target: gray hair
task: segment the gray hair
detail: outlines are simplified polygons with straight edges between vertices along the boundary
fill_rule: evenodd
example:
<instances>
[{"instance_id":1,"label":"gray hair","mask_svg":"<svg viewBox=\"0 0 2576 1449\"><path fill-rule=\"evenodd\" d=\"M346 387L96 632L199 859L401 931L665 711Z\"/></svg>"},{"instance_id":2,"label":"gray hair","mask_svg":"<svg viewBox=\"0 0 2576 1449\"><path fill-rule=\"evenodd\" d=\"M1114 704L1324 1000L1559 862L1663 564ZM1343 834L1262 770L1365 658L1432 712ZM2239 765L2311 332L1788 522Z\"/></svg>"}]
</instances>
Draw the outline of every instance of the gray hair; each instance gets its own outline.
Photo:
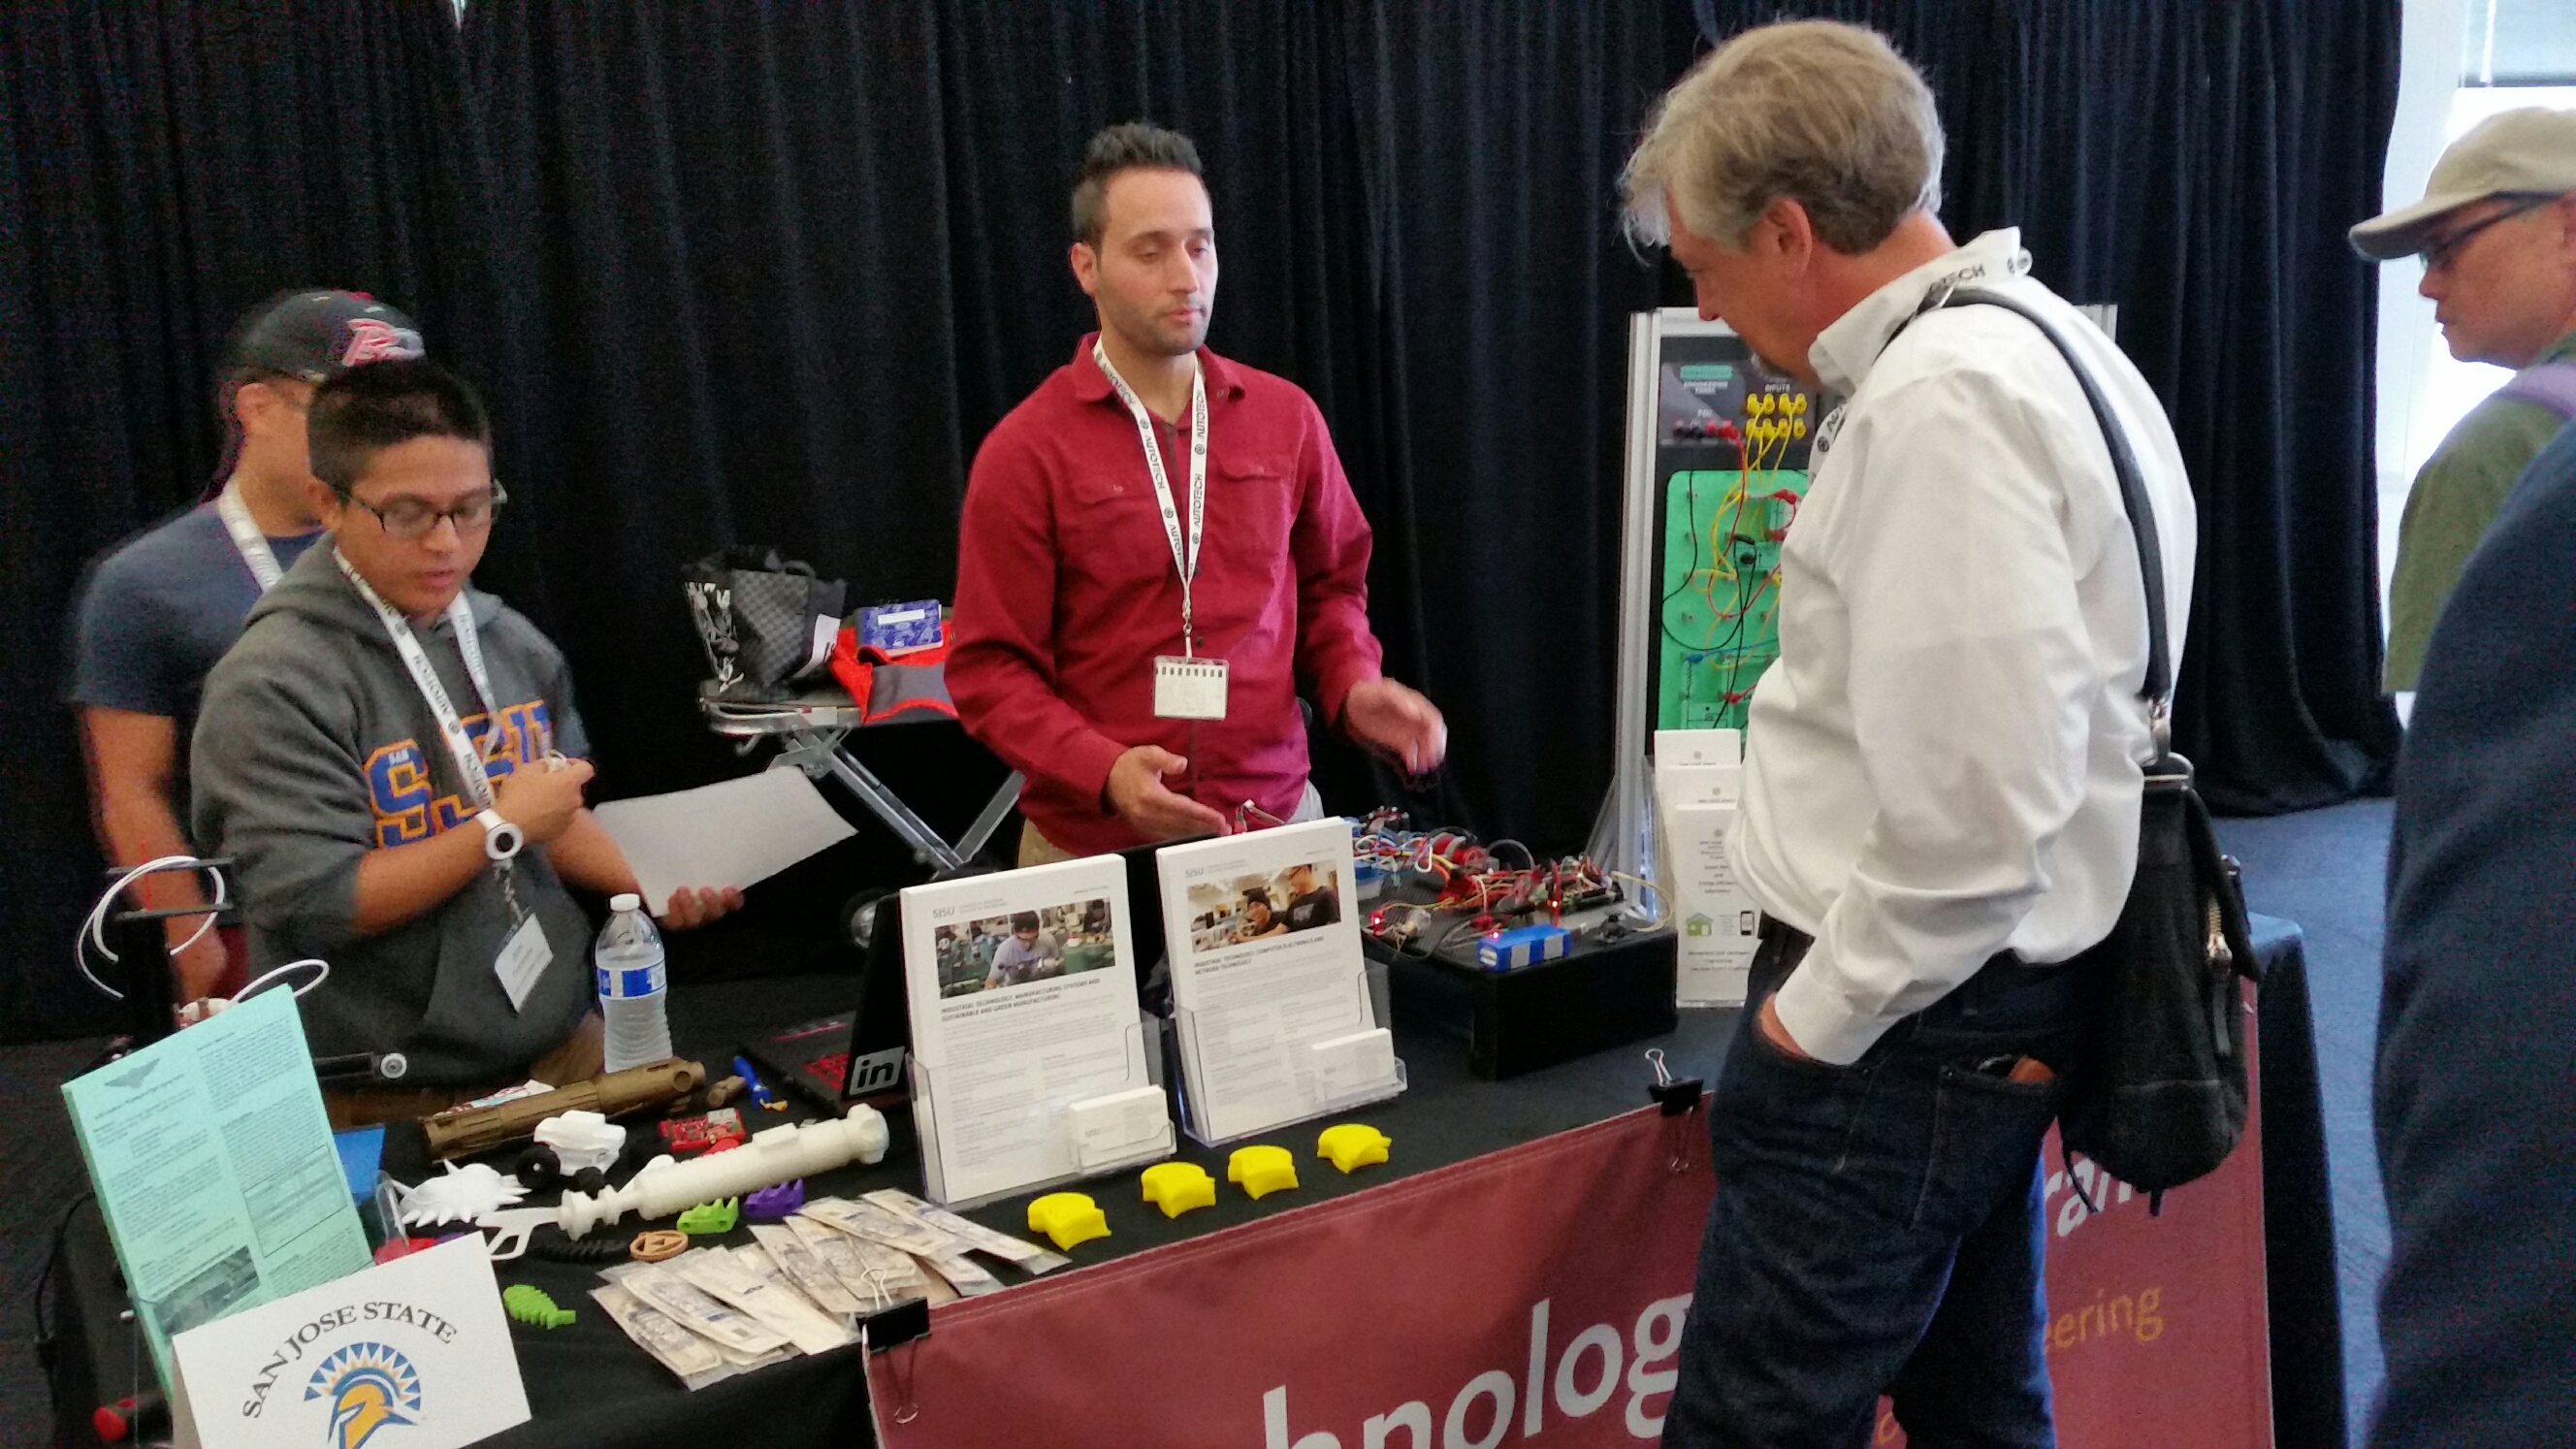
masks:
<instances>
[{"instance_id":1,"label":"gray hair","mask_svg":"<svg viewBox=\"0 0 2576 1449\"><path fill-rule=\"evenodd\" d=\"M1846 256L1867 252L1883 241L1908 214L1937 208L1944 139L1934 100L1922 76L1875 31L1836 22L1796 20L1745 31L1705 57L1663 97L1622 178L1629 235L1643 242L1669 244L1666 197L1688 229L1731 250L1741 250L1751 229L1772 203L1785 197L1802 204L1821 242Z\"/></svg>"},{"instance_id":2,"label":"gray hair","mask_svg":"<svg viewBox=\"0 0 2576 1449\"><path fill-rule=\"evenodd\" d=\"M1184 171L1204 181L1200 159L1192 141L1185 135L1144 122L1128 122L1104 128L1089 139L1071 198L1072 225L1076 239L1097 248L1106 229L1106 185L1115 174L1130 169L1170 169Z\"/></svg>"}]
</instances>

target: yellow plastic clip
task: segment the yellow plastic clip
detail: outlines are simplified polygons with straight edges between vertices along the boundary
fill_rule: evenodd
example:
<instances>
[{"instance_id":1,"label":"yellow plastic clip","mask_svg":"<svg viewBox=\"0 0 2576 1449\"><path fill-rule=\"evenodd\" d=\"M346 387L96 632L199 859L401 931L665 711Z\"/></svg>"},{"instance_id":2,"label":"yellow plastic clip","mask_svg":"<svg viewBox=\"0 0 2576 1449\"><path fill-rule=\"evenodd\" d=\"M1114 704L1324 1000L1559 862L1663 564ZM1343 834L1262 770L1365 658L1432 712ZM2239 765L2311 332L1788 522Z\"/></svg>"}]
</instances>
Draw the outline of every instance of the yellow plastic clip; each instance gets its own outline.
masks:
<instances>
[{"instance_id":1,"label":"yellow plastic clip","mask_svg":"<svg viewBox=\"0 0 2576 1449\"><path fill-rule=\"evenodd\" d=\"M1229 1159L1228 1180L1240 1183L1248 1195L1256 1200L1278 1190L1293 1189L1298 1185L1293 1157L1287 1149L1273 1145L1256 1145L1237 1149Z\"/></svg>"},{"instance_id":2,"label":"yellow plastic clip","mask_svg":"<svg viewBox=\"0 0 2576 1449\"><path fill-rule=\"evenodd\" d=\"M1044 1233L1061 1250L1069 1250L1081 1242L1110 1235L1104 1213L1090 1196L1075 1191L1043 1195L1031 1202L1027 1211L1028 1226L1033 1231Z\"/></svg>"},{"instance_id":3,"label":"yellow plastic clip","mask_svg":"<svg viewBox=\"0 0 2576 1449\"><path fill-rule=\"evenodd\" d=\"M1363 1165L1387 1162L1391 1139L1373 1127L1356 1123L1346 1123L1325 1128L1318 1138L1318 1155L1329 1160L1340 1171L1347 1175Z\"/></svg>"},{"instance_id":4,"label":"yellow plastic clip","mask_svg":"<svg viewBox=\"0 0 2576 1449\"><path fill-rule=\"evenodd\" d=\"M1170 1219L1195 1208L1213 1206L1217 1198L1214 1178L1197 1164L1182 1162L1165 1162L1146 1168L1141 1176L1143 1200L1154 1204Z\"/></svg>"}]
</instances>

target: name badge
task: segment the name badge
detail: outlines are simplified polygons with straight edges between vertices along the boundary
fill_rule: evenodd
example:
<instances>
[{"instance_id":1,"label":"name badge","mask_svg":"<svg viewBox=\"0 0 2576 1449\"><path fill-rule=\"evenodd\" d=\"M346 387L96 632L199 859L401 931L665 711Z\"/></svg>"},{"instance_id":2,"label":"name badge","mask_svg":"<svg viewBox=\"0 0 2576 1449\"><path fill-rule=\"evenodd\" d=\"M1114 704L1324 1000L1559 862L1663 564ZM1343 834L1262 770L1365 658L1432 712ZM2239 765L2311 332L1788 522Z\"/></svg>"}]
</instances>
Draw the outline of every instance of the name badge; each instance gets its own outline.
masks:
<instances>
[{"instance_id":1,"label":"name badge","mask_svg":"<svg viewBox=\"0 0 2576 1449\"><path fill-rule=\"evenodd\" d=\"M532 914L514 930L496 960L495 971L514 1012L521 1009L526 998L551 961L551 950L538 919Z\"/></svg>"},{"instance_id":2,"label":"name badge","mask_svg":"<svg viewBox=\"0 0 2576 1449\"><path fill-rule=\"evenodd\" d=\"M1191 720L1223 720L1227 714L1228 663L1224 660L1184 656L1158 656L1155 661L1154 708L1157 718Z\"/></svg>"}]
</instances>

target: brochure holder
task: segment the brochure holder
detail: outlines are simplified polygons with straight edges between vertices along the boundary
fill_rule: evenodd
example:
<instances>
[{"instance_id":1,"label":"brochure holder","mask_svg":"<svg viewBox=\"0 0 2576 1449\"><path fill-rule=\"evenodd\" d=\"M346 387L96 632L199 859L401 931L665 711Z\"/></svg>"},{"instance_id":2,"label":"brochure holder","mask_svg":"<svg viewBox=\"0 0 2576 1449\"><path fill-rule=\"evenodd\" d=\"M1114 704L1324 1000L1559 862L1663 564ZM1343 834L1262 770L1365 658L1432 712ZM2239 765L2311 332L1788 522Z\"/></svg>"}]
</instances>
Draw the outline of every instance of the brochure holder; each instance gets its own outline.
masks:
<instances>
[{"instance_id":1,"label":"brochure holder","mask_svg":"<svg viewBox=\"0 0 2576 1449\"><path fill-rule=\"evenodd\" d=\"M974 1196L951 1197L936 1130L938 1113L958 1107L951 1093L957 1074L923 1064L917 1056L910 1059L913 1113L922 1157L925 1198L953 1211L967 1211L1009 1198L1041 1192L1143 1166L1172 1156L1178 1147L1165 1090L1155 1085L1118 1086L1105 1093L1083 1091L1039 1099L1018 1110L1035 1135L1057 1142L1062 1150L1051 1154L1065 1169ZM1139 1021L1127 1027L1128 1082L1147 1083L1146 1023Z\"/></svg>"},{"instance_id":2,"label":"brochure holder","mask_svg":"<svg viewBox=\"0 0 2576 1449\"><path fill-rule=\"evenodd\" d=\"M1381 1025L1291 1047L1305 1056L1299 1064L1318 1086L1308 1106L1291 1115L1234 1133L1219 1135L1208 1132L1203 1105L1190 1096L1189 1082L1208 1079L1204 1059L1195 1056L1204 1040L1194 1013L1177 1008L1172 1029L1176 1062L1186 1068L1174 1074L1173 1087L1182 1107L1179 1116L1191 1141L1213 1148L1264 1136L1284 1128L1399 1097L1410 1087L1406 1064L1393 1053L1392 1033L1384 1024L1385 970L1381 964L1362 961L1353 972L1353 988L1372 1004L1369 1019Z\"/></svg>"}]
</instances>

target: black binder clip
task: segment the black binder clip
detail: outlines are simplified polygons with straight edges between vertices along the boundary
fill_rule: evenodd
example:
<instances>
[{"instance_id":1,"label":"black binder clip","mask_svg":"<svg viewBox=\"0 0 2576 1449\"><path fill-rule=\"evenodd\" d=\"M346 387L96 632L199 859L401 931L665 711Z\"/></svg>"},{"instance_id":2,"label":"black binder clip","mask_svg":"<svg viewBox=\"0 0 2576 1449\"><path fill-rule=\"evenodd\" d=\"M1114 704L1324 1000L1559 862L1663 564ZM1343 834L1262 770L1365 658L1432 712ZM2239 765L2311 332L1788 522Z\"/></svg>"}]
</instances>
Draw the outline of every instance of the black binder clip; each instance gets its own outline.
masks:
<instances>
[{"instance_id":1,"label":"black binder clip","mask_svg":"<svg viewBox=\"0 0 2576 1449\"><path fill-rule=\"evenodd\" d=\"M871 1354L881 1353L927 1335L930 1330L929 1306L926 1299L913 1298L900 1301L890 1307L866 1317L860 1323L862 1338Z\"/></svg>"},{"instance_id":2,"label":"black binder clip","mask_svg":"<svg viewBox=\"0 0 2576 1449\"><path fill-rule=\"evenodd\" d=\"M863 1318L858 1326L869 1355L883 1354L903 1345L914 1345L913 1351L888 1364L888 1376L897 1393L892 1417L898 1424L908 1424L918 1417L919 1406L912 1375L912 1361L918 1352L918 1341L928 1336L930 1329L929 1303L923 1298L911 1298Z\"/></svg>"},{"instance_id":3,"label":"black binder clip","mask_svg":"<svg viewBox=\"0 0 2576 1449\"><path fill-rule=\"evenodd\" d=\"M1697 1077L1677 1078L1670 1073L1661 1048L1652 1048L1643 1053L1655 1072L1655 1081L1649 1084L1648 1094L1666 1117L1683 1116L1693 1111L1700 1105L1703 1095L1703 1084Z\"/></svg>"}]
</instances>

